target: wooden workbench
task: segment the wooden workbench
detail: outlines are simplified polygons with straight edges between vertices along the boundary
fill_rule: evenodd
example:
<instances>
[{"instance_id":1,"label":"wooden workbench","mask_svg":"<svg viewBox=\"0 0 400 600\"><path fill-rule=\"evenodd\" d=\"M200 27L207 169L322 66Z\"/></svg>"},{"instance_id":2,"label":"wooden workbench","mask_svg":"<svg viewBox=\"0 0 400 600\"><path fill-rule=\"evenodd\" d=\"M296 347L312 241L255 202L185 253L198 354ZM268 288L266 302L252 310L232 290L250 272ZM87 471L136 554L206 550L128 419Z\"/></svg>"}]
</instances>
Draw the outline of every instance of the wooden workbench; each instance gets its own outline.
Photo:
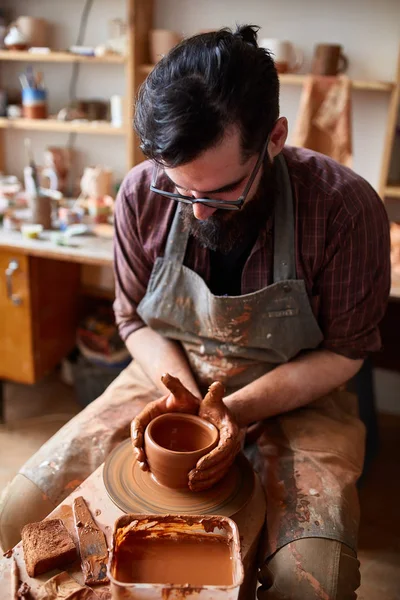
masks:
<instances>
[{"instance_id":1,"label":"wooden workbench","mask_svg":"<svg viewBox=\"0 0 400 600\"><path fill-rule=\"evenodd\" d=\"M51 235L50 232L44 232L40 239L26 239L18 232L5 230L0 228L0 252L6 250L10 252L14 251L21 254L82 264L90 264L100 266L111 266L113 259L113 243L111 238L100 237L95 235L86 235L71 237L70 245L66 246L58 245L50 240Z\"/></svg>"}]
</instances>

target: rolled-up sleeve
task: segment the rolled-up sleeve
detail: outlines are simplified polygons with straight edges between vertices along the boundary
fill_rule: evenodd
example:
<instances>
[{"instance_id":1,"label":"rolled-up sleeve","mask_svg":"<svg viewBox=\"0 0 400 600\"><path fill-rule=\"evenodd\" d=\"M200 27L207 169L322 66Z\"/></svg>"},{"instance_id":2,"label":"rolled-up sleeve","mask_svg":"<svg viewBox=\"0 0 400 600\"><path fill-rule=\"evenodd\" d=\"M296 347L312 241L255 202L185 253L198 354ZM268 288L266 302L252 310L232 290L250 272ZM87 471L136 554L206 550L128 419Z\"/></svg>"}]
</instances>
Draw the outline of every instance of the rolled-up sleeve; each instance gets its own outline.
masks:
<instances>
[{"instance_id":1,"label":"rolled-up sleeve","mask_svg":"<svg viewBox=\"0 0 400 600\"><path fill-rule=\"evenodd\" d=\"M323 347L339 354L355 359L364 359L369 353L381 350L381 342L379 324L385 312L390 291L390 240L388 220L385 209L380 199L367 182L361 181L357 186L353 186L342 193L353 194L356 209L352 214L344 213L337 215L337 220L340 224L333 239L327 240L326 261L318 280L318 285L320 296L320 323L324 336ZM348 197L347 206L351 205L351 198Z\"/></svg>"},{"instance_id":2,"label":"rolled-up sleeve","mask_svg":"<svg viewBox=\"0 0 400 600\"><path fill-rule=\"evenodd\" d=\"M129 335L145 325L137 313L137 308L146 291L152 268L152 265L142 246L138 229L138 219L135 210L134 194L140 193L140 187L133 180L130 173L122 184L116 201L115 212L114 253L115 295L114 309L115 317L121 338L125 341Z\"/></svg>"}]
</instances>

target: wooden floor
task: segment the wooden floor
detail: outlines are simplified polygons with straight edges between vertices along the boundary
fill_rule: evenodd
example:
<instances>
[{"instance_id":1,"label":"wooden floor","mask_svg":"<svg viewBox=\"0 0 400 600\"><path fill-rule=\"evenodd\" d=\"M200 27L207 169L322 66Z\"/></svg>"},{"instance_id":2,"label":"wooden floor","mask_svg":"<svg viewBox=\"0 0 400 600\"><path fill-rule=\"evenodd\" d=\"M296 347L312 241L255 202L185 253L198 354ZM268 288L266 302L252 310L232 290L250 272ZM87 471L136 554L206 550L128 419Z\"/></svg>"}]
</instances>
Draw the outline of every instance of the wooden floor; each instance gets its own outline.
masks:
<instances>
[{"instance_id":1,"label":"wooden floor","mask_svg":"<svg viewBox=\"0 0 400 600\"><path fill-rule=\"evenodd\" d=\"M361 513L361 526L359 542L359 556L361 563L361 571L362 583L358 593L358 600L400 600L400 416L380 415L380 431L381 445L378 456L372 464L360 491Z\"/></svg>"}]
</instances>

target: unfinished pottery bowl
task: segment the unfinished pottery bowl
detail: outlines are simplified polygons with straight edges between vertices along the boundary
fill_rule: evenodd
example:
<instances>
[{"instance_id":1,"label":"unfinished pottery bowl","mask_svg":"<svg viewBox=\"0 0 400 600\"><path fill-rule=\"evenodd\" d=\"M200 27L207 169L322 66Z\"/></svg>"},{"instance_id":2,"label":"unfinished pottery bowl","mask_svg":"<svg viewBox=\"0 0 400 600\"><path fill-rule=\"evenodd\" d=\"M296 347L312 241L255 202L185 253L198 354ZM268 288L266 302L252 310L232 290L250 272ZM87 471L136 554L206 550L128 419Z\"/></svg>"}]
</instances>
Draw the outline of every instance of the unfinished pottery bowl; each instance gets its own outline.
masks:
<instances>
[{"instance_id":1,"label":"unfinished pottery bowl","mask_svg":"<svg viewBox=\"0 0 400 600\"><path fill-rule=\"evenodd\" d=\"M188 487L188 474L195 466L200 458L210 452L218 443L219 433L216 427L207 421L195 415L176 413L168 413L159 416L152 420L145 431L145 451L151 472L157 482L167 487L176 489Z\"/></svg>"}]
</instances>

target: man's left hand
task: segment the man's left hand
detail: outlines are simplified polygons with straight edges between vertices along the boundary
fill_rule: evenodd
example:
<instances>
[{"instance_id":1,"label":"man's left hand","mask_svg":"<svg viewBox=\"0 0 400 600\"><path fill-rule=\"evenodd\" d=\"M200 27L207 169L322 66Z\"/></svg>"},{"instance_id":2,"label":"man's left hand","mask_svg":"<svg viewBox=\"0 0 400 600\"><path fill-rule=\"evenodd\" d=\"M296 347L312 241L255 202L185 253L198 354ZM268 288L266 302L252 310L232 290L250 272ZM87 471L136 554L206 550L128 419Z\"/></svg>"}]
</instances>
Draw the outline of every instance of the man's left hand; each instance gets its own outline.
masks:
<instances>
[{"instance_id":1,"label":"man's left hand","mask_svg":"<svg viewBox=\"0 0 400 600\"><path fill-rule=\"evenodd\" d=\"M189 487L193 492L206 490L211 487L224 477L233 463L237 454L240 450L241 446L241 439L240 430L232 414L223 402L223 398L225 390L223 384L219 382L214 382L211 385L207 394L200 404L198 415L212 423L219 431L219 442L217 447L199 460L195 468L189 474Z\"/></svg>"}]
</instances>

